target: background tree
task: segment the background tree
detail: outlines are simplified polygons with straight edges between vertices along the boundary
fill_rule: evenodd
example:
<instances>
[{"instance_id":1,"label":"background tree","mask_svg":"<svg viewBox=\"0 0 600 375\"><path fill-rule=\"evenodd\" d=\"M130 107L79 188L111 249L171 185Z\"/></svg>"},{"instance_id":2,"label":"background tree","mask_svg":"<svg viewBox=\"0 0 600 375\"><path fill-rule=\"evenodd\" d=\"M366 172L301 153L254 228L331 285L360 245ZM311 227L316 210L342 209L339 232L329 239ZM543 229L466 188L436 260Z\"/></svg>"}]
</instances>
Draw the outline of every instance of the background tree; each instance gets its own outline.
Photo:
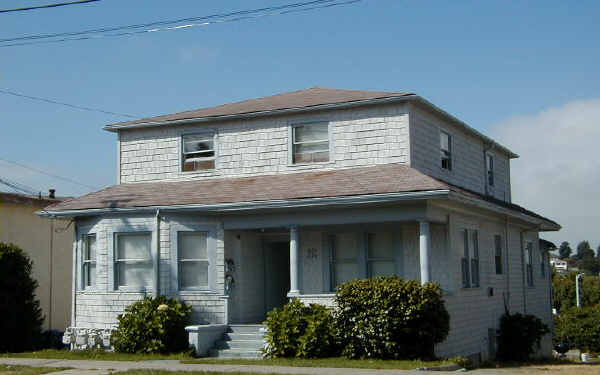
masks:
<instances>
[{"instance_id":1,"label":"background tree","mask_svg":"<svg viewBox=\"0 0 600 375\"><path fill-rule=\"evenodd\" d=\"M565 242L562 242L559 248L559 257L562 259L568 258L571 255L572 251L568 242L567 241L563 241Z\"/></svg>"},{"instance_id":2,"label":"background tree","mask_svg":"<svg viewBox=\"0 0 600 375\"><path fill-rule=\"evenodd\" d=\"M596 254L597 258L599 258L600 260L600 244L597 248Z\"/></svg>"},{"instance_id":3,"label":"background tree","mask_svg":"<svg viewBox=\"0 0 600 375\"><path fill-rule=\"evenodd\" d=\"M43 319L39 301L35 299L35 290L38 285L37 281L32 278L32 262L26 253L14 244L0 243L0 352L19 352L33 349L39 341Z\"/></svg>"},{"instance_id":4,"label":"background tree","mask_svg":"<svg viewBox=\"0 0 600 375\"><path fill-rule=\"evenodd\" d=\"M581 267L586 275L589 275L596 276L599 274L600 270L600 259L598 259L594 257L586 256L581 262Z\"/></svg>"},{"instance_id":5,"label":"background tree","mask_svg":"<svg viewBox=\"0 0 600 375\"><path fill-rule=\"evenodd\" d=\"M584 260L586 258L591 257L595 257L595 254L589 243L589 242L584 240L580 242L577 246L577 253L576 258L580 260Z\"/></svg>"},{"instance_id":6,"label":"background tree","mask_svg":"<svg viewBox=\"0 0 600 375\"><path fill-rule=\"evenodd\" d=\"M576 306L575 275L576 277L577 272L571 272L564 275L555 274L552 280L553 284L553 294L554 306L560 313ZM582 306L591 306L600 304L600 277L596 276L589 276L586 274L582 280Z\"/></svg>"}]
</instances>

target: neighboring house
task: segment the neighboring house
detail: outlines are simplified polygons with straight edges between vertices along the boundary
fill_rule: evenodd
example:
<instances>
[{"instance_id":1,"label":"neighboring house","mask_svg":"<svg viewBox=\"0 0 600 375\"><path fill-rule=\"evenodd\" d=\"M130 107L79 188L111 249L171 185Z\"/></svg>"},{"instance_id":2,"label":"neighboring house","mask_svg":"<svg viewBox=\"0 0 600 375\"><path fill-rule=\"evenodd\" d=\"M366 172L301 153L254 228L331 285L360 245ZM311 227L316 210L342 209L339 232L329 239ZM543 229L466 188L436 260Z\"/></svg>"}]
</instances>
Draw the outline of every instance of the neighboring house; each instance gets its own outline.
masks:
<instances>
[{"instance_id":1,"label":"neighboring house","mask_svg":"<svg viewBox=\"0 0 600 375\"><path fill-rule=\"evenodd\" d=\"M554 257L550 259L550 263L553 268L559 273L567 273L569 268L568 267L568 261L564 260Z\"/></svg>"},{"instance_id":2,"label":"neighboring house","mask_svg":"<svg viewBox=\"0 0 600 375\"><path fill-rule=\"evenodd\" d=\"M55 219L47 220L36 215L38 211L51 204L58 203L60 199L36 197L12 193L0 192L0 242L12 243L18 246L26 252L33 262L33 277L37 280L39 285L36 291L36 297L39 301L45 318L42 328L63 331L70 325L71 296L71 281L74 227L68 220L59 220ZM10 277L10 275L3 275L0 277Z\"/></svg>"},{"instance_id":3,"label":"neighboring house","mask_svg":"<svg viewBox=\"0 0 600 375\"><path fill-rule=\"evenodd\" d=\"M332 305L336 285L352 279L388 274L441 284L451 319L451 330L447 340L436 347L437 356L475 355L486 358L494 356L496 331L505 309L538 315L546 324L552 324L548 254L538 247L538 231L559 231L559 224L511 203L510 162L517 155L415 94L313 88L242 102L105 126L118 135L118 185L49 207L41 215L75 218L77 229L77 261L72 324L75 330L115 328L116 318L127 305L147 295L163 295L180 298L193 306L193 323L210 327L263 322L267 312L295 296L307 303ZM542 354L551 355L551 337L543 339Z\"/></svg>"}]
</instances>

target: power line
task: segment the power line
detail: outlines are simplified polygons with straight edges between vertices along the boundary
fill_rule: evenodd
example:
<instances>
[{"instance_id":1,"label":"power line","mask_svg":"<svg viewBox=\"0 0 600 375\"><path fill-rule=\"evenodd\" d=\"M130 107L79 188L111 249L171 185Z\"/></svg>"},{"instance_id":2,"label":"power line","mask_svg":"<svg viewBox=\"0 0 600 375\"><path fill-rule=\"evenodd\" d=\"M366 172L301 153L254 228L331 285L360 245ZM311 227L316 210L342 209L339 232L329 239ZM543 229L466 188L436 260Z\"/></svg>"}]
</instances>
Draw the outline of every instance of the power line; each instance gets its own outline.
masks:
<instances>
[{"instance_id":1,"label":"power line","mask_svg":"<svg viewBox=\"0 0 600 375\"><path fill-rule=\"evenodd\" d=\"M2 184L10 188L16 193L21 193L19 194L25 193L25 194L34 196L35 195L41 194L41 191L27 185L8 179L4 177L0 177L0 184Z\"/></svg>"},{"instance_id":2,"label":"power line","mask_svg":"<svg viewBox=\"0 0 600 375\"><path fill-rule=\"evenodd\" d=\"M31 167L27 165L16 162L0 157L0 160L13 165L26 169L48 176L53 178L67 182L73 184L85 187L92 190L98 190L100 187L90 185L83 183L77 181L70 178L57 175L53 174Z\"/></svg>"},{"instance_id":3,"label":"power line","mask_svg":"<svg viewBox=\"0 0 600 375\"><path fill-rule=\"evenodd\" d=\"M18 12L25 11L42 9L74 5L78 5L88 3L102 1L100 0L81 0L79 1L73 1L69 2L57 3L43 5L11 9L4 9L0 10L0 13Z\"/></svg>"},{"instance_id":4,"label":"power line","mask_svg":"<svg viewBox=\"0 0 600 375\"><path fill-rule=\"evenodd\" d=\"M95 108L76 105L57 101L50 99L33 96L27 95L4 89L0 89L0 93L29 99L48 103L83 110L94 112L98 112L111 115L132 118L137 119L143 116L137 116L109 111L101 109Z\"/></svg>"},{"instance_id":5,"label":"power line","mask_svg":"<svg viewBox=\"0 0 600 375\"><path fill-rule=\"evenodd\" d=\"M275 16L308 11L356 3L364 0L348 0L344 1L334 0L320 0L301 3L290 4L282 6L234 12L223 15L215 15L191 18L172 21L161 21L147 24L126 26L67 33L39 35L33 35L15 38L0 39L0 43L14 41L40 39L50 39L62 36L73 36L82 35L84 36L72 38L70 37L51 40L36 40L28 42L22 42L6 44L0 44L0 48L5 47L20 46L38 44L59 43L63 42L87 40L109 37L119 37L156 32L185 29L190 27L207 26L214 24L233 22L270 16ZM159 25L169 25L186 21L196 21L199 20L209 20L201 23L193 23L142 30L132 31L127 31L111 34L106 34L105 32L136 29ZM265 14L265 9L270 11ZM279 11L271 11L275 9Z\"/></svg>"}]
</instances>

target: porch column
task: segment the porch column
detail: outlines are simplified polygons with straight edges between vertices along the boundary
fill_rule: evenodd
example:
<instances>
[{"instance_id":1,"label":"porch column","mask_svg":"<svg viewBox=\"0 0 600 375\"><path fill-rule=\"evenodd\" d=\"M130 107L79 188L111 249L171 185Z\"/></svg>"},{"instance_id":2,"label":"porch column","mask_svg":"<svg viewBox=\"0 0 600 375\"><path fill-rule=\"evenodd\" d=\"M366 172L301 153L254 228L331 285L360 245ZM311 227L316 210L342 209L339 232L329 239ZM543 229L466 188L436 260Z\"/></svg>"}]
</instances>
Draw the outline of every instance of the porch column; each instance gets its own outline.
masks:
<instances>
[{"instance_id":1,"label":"porch column","mask_svg":"<svg viewBox=\"0 0 600 375\"><path fill-rule=\"evenodd\" d=\"M429 222L425 221L419 221L420 233L420 263L421 283L422 285L426 283L431 281L430 274L430 263L431 245L430 226Z\"/></svg>"},{"instance_id":2,"label":"porch column","mask_svg":"<svg viewBox=\"0 0 600 375\"><path fill-rule=\"evenodd\" d=\"M299 257L298 253L299 249L299 239L298 230L297 226L291 226L290 229L290 290L288 294L288 297L296 296L300 294L299 285L299 275L298 268Z\"/></svg>"}]
</instances>

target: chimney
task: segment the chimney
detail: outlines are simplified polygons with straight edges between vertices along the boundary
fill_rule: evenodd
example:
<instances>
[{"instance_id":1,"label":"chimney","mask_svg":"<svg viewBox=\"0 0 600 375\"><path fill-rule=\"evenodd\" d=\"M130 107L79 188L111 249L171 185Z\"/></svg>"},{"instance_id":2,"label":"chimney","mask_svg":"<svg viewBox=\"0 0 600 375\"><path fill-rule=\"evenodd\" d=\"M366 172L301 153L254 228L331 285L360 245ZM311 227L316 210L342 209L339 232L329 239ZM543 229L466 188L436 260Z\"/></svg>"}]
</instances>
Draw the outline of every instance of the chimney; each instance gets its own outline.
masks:
<instances>
[{"instance_id":1,"label":"chimney","mask_svg":"<svg viewBox=\"0 0 600 375\"><path fill-rule=\"evenodd\" d=\"M53 189L49 189L49 198L51 199L55 199L55 191L57 190Z\"/></svg>"}]
</instances>

